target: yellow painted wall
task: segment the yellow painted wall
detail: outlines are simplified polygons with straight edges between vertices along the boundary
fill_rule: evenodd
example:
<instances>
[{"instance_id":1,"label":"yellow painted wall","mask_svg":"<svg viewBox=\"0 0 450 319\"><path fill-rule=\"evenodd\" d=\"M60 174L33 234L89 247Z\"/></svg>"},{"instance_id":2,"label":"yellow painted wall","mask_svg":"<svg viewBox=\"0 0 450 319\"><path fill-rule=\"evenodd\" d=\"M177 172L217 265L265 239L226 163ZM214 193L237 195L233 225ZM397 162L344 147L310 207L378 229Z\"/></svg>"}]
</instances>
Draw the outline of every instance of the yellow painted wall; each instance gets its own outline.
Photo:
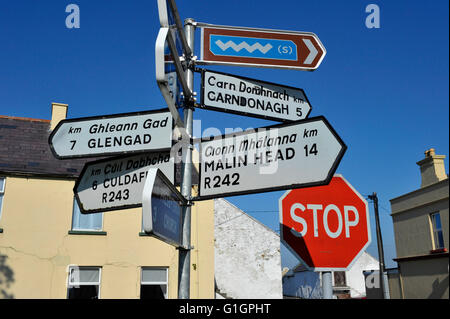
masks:
<instances>
[{"instance_id":1,"label":"yellow painted wall","mask_svg":"<svg viewBox=\"0 0 450 319\"><path fill-rule=\"evenodd\" d=\"M191 235L191 242L194 248L191 254L191 263L193 266L191 269L191 285L190 294L191 298L209 299L215 297L214 274L214 201L212 200L206 201L196 202L192 208L191 225L192 232Z\"/></svg>"},{"instance_id":2,"label":"yellow painted wall","mask_svg":"<svg viewBox=\"0 0 450 319\"><path fill-rule=\"evenodd\" d=\"M178 262L178 250L156 238L148 236L139 236L141 229L142 209L138 208L104 213L103 229L108 235L73 235L68 233L72 225L73 191L74 181L36 178L7 177L0 226L4 231L0 235L0 259L3 255L3 266L12 272L9 276L9 286L4 279L0 287L0 298L11 295L15 298L67 298L67 271L69 265L102 267L100 293L101 298L133 299L139 298L141 267L154 266L169 268L168 298L177 298ZM192 208L192 244L194 248L191 255L191 298L214 298L214 208L213 201L197 202Z\"/></svg>"}]
</instances>

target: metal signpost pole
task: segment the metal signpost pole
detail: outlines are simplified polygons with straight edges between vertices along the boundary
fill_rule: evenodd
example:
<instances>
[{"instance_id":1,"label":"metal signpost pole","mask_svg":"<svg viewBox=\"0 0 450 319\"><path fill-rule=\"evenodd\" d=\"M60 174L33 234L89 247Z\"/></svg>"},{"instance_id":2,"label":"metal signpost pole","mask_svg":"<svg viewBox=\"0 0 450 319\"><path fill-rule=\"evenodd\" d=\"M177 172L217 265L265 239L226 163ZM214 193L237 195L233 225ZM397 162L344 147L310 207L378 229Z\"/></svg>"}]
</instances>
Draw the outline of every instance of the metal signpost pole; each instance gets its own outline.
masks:
<instances>
[{"instance_id":1,"label":"metal signpost pole","mask_svg":"<svg viewBox=\"0 0 450 319\"><path fill-rule=\"evenodd\" d=\"M322 281L323 295L323 299L333 299L333 295L332 278L332 272L330 271L325 271L327 272L322 272Z\"/></svg>"},{"instance_id":2,"label":"metal signpost pole","mask_svg":"<svg viewBox=\"0 0 450 319\"><path fill-rule=\"evenodd\" d=\"M178 298L181 299L189 299L190 295L190 266L191 236L191 214L192 166L192 155L193 147L191 138L193 133L193 101L186 99L184 103L184 124L189 142L188 148L183 151L183 156L181 193L189 202L183 209L182 232L183 236L182 241L182 246L179 250L179 275ZM188 44L190 48L194 47L194 35L195 28L193 19L186 19L185 24L185 33ZM185 73L186 75L186 81L189 89L192 91L194 86L194 74L192 69L188 68ZM190 57L186 57L189 62Z\"/></svg>"}]
</instances>

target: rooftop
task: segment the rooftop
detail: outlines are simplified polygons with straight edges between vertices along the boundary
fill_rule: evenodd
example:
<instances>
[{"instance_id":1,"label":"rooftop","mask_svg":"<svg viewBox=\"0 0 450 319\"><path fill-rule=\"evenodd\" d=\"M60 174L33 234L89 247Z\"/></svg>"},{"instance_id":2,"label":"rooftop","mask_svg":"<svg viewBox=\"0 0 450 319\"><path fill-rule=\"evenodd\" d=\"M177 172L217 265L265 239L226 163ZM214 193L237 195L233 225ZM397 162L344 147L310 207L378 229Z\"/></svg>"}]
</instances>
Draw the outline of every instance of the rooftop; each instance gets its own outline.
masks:
<instances>
[{"instance_id":1,"label":"rooftop","mask_svg":"<svg viewBox=\"0 0 450 319\"><path fill-rule=\"evenodd\" d=\"M77 178L86 161L81 159L64 161L56 159L53 155L48 144L48 139L50 132L50 120L23 118L4 116L0 116L0 173L29 174Z\"/></svg>"},{"instance_id":2,"label":"rooftop","mask_svg":"<svg viewBox=\"0 0 450 319\"><path fill-rule=\"evenodd\" d=\"M48 139L51 132L51 121L49 120L6 116L0 115L0 174L7 175L20 175L50 177L74 179L78 178L85 163L97 160L101 158L77 159L59 160L54 157L49 146ZM180 165L176 165L176 171L175 184L179 185L181 178L180 169ZM194 185L198 183L198 177L195 170L193 181Z\"/></svg>"}]
</instances>

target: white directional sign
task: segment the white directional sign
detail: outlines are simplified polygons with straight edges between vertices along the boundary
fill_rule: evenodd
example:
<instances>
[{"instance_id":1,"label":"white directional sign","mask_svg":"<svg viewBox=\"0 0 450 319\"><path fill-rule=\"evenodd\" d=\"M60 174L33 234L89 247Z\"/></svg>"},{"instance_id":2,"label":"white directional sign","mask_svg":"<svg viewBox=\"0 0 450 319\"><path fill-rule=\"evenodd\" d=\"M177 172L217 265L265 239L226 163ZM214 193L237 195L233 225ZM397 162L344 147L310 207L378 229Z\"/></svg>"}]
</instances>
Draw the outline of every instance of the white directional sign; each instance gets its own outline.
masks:
<instances>
[{"instance_id":1,"label":"white directional sign","mask_svg":"<svg viewBox=\"0 0 450 319\"><path fill-rule=\"evenodd\" d=\"M170 151L165 151L156 153L148 153L132 156L121 157L91 162L86 164L81 173L75 185L74 190L78 204L82 213L92 213L137 207L142 206L142 193L149 168L159 168L172 183L174 182L175 171L174 160L170 155Z\"/></svg>"},{"instance_id":2,"label":"white directional sign","mask_svg":"<svg viewBox=\"0 0 450 319\"><path fill-rule=\"evenodd\" d=\"M200 180L198 200L237 195L321 185L327 184L331 179L347 147L324 117L317 117L308 119L234 134L217 137L211 140L202 140L200 150Z\"/></svg>"},{"instance_id":3,"label":"white directional sign","mask_svg":"<svg viewBox=\"0 0 450 319\"><path fill-rule=\"evenodd\" d=\"M187 86L185 78L185 72L182 66L179 55L180 53L176 47L173 37L173 31L169 28L161 28L158 35L155 46L155 67L157 83L163 96L174 119L176 126L181 128L184 127L183 121L180 116L177 109L177 96L179 88L174 89L174 84L178 85L178 83L172 81L178 81L182 89L185 99L190 99L192 92Z\"/></svg>"},{"instance_id":4,"label":"white directional sign","mask_svg":"<svg viewBox=\"0 0 450 319\"><path fill-rule=\"evenodd\" d=\"M182 22L179 15L175 1L176 0L157 0L158 6L158 10L160 21L161 27L165 28L169 28L176 29L175 41L178 48L180 48L184 52L185 56L191 56L192 52L187 42Z\"/></svg>"},{"instance_id":5,"label":"white directional sign","mask_svg":"<svg viewBox=\"0 0 450 319\"><path fill-rule=\"evenodd\" d=\"M97 156L159 150L171 148L172 144L172 138L173 122L171 113L166 109L154 111L111 115L99 117L93 117L62 120L52 132L49 138L50 147L55 157L59 159L83 157L97 157Z\"/></svg>"},{"instance_id":6,"label":"white directional sign","mask_svg":"<svg viewBox=\"0 0 450 319\"><path fill-rule=\"evenodd\" d=\"M299 89L258 80L246 78L224 73L203 70L202 75L202 94L201 99L203 108L220 111L286 122L299 120L307 118L311 110L311 106L303 90Z\"/></svg>"},{"instance_id":7,"label":"white directional sign","mask_svg":"<svg viewBox=\"0 0 450 319\"><path fill-rule=\"evenodd\" d=\"M184 101L188 101L192 100L192 92L187 85L185 72L186 66L183 62L192 57L192 51L187 42L185 31L176 6L175 0L157 0L161 28L156 41L155 50L156 80L162 94L174 118L175 123L178 128L184 128L183 115L178 112L177 108L182 112L181 105L183 101L181 97L181 90L183 94Z\"/></svg>"}]
</instances>

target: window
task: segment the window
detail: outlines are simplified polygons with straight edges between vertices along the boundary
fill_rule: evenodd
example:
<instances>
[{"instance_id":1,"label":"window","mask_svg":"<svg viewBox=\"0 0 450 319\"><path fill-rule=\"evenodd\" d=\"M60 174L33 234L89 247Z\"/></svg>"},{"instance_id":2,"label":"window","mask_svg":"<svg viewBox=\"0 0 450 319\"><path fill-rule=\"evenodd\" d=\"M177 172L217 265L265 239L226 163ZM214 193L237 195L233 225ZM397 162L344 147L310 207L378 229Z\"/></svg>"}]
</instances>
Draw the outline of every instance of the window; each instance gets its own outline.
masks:
<instances>
[{"instance_id":1,"label":"window","mask_svg":"<svg viewBox=\"0 0 450 319\"><path fill-rule=\"evenodd\" d=\"M142 268L141 277L141 284L140 299L167 299L168 277L168 272L167 268Z\"/></svg>"},{"instance_id":2,"label":"window","mask_svg":"<svg viewBox=\"0 0 450 319\"><path fill-rule=\"evenodd\" d=\"M69 266L68 286L68 290L67 299L98 299L99 297L100 280L101 272L99 267L87 267Z\"/></svg>"},{"instance_id":3,"label":"window","mask_svg":"<svg viewBox=\"0 0 450 319\"><path fill-rule=\"evenodd\" d=\"M0 178L0 219L1 221L2 213L2 207L4 194L5 186L5 178L1 177Z\"/></svg>"},{"instance_id":4,"label":"window","mask_svg":"<svg viewBox=\"0 0 450 319\"><path fill-rule=\"evenodd\" d=\"M72 223L72 230L83 231L101 231L103 227L103 213L87 214L82 214L77 203L74 198L73 210Z\"/></svg>"},{"instance_id":5,"label":"window","mask_svg":"<svg viewBox=\"0 0 450 319\"><path fill-rule=\"evenodd\" d=\"M444 241L441 223L440 213L438 212L430 214L430 219L432 228L433 248L434 249L440 249L444 248Z\"/></svg>"},{"instance_id":6,"label":"window","mask_svg":"<svg viewBox=\"0 0 450 319\"><path fill-rule=\"evenodd\" d=\"M346 287L346 276L344 271L337 271L335 272L334 273L334 286L337 287Z\"/></svg>"}]
</instances>

